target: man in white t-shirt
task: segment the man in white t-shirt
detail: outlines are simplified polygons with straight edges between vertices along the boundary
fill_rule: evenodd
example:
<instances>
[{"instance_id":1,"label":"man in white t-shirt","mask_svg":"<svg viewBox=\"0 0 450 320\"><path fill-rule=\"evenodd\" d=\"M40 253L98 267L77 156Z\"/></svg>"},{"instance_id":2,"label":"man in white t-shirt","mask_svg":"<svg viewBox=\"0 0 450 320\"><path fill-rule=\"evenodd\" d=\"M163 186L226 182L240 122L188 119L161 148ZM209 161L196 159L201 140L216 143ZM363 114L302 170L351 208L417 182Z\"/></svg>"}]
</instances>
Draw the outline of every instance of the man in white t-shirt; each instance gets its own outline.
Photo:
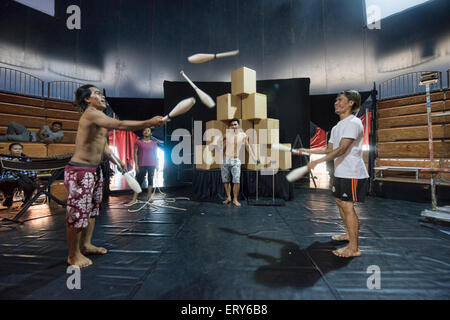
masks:
<instances>
[{"instance_id":1,"label":"man in white t-shirt","mask_svg":"<svg viewBox=\"0 0 450 320\"><path fill-rule=\"evenodd\" d=\"M298 149L298 151L293 153L299 155L303 152L307 152L317 154L327 154L323 158L313 161L308 164L309 169L313 169L318 163L333 160L335 169L332 190L342 219L346 228L346 234L332 237L333 240L340 241L350 241L347 247L332 251L334 254L341 257L353 257L362 255L358 245L358 241L359 221L354 208L354 202L364 202L367 191L368 179L369 176L362 158L362 149L364 133L364 129L361 120L352 114L360 109L361 99L360 95L356 90L342 91L337 97L335 103L335 113L339 115L340 121L332 128L330 140L326 149Z\"/></svg>"}]
</instances>

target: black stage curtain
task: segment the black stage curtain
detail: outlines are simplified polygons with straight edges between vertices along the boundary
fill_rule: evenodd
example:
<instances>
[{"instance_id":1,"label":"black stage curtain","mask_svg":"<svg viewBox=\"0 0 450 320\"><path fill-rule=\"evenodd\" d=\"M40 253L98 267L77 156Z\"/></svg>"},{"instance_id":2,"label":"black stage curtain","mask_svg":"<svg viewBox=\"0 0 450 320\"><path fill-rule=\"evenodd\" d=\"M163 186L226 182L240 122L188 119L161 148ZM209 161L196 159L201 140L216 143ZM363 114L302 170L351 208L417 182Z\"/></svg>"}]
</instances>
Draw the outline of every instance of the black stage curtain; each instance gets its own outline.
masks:
<instances>
[{"instance_id":1,"label":"black stage curtain","mask_svg":"<svg viewBox=\"0 0 450 320\"><path fill-rule=\"evenodd\" d=\"M258 179L258 198L272 198L274 193L276 199L282 199L286 201L294 200L293 184L286 181L286 175L290 172L287 170L280 170L274 175L261 175L261 171L242 170L240 181L240 193L238 198L241 200L249 198L254 199L256 196L256 179ZM226 193L222 182L220 169L215 170L194 170L192 185L192 192L195 201L222 201L226 199ZM256 175L258 172L258 178Z\"/></svg>"},{"instance_id":2,"label":"black stage curtain","mask_svg":"<svg viewBox=\"0 0 450 320\"><path fill-rule=\"evenodd\" d=\"M136 98L120 98L108 97L107 99L112 109L116 114L120 120L143 120L151 118L158 115L164 115L164 99ZM164 141L164 126L159 128L152 130L152 134L157 138ZM134 133L141 137L141 131L143 130L139 130Z\"/></svg>"}]
</instances>

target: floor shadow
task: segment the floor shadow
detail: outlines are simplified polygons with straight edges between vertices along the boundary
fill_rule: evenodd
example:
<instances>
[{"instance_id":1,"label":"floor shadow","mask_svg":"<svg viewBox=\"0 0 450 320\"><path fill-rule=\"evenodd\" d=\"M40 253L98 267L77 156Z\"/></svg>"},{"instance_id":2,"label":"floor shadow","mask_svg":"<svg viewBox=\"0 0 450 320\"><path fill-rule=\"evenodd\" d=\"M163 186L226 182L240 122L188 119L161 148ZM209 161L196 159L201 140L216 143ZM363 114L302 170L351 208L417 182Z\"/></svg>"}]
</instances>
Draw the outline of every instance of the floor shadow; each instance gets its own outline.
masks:
<instances>
[{"instance_id":1,"label":"floor shadow","mask_svg":"<svg viewBox=\"0 0 450 320\"><path fill-rule=\"evenodd\" d=\"M255 280L262 284L272 287L288 286L301 287L311 287L324 275L330 271L339 269L348 265L353 258L341 258L334 255L332 251L337 249L336 245L345 244L345 242L339 241L320 242L316 241L306 248L301 248L295 243L282 240L244 234L228 228L220 228L221 231L236 235L245 236L249 239L254 240L282 244L279 257L270 256L258 253L247 253L251 258L264 260L268 264L258 268L254 274Z\"/></svg>"}]
</instances>

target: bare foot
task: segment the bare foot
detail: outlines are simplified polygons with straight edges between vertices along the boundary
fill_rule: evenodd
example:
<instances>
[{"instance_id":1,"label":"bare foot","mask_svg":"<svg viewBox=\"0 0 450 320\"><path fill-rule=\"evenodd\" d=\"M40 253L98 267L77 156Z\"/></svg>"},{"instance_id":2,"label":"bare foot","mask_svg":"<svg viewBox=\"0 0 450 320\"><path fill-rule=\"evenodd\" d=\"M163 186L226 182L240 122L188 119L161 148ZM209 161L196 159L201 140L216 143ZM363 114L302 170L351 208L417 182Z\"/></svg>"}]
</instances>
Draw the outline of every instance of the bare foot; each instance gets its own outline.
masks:
<instances>
[{"instance_id":1,"label":"bare foot","mask_svg":"<svg viewBox=\"0 0 450 320\"><path fill-rule=\"evenodd\" d=\"M231 201L231 199L227 198L224 202L223 200L223 204L229 204Z\"/></svg>"},{"instance_id":2,"label":"bare foot","mask_svg":"<svg viewBox=\"0 0 450 320\"><path fill-rule=\"evenodd\" d=\"M238 207L242 206L241 205L237 200L233 200L233 204Z\"/></svg>"},{"instance_id":3,"label":"bare foot","mask_svg":"<svg viewBox=\"0 0 450 320\"><path fill-rule=\"evenodd\" d=\"M130 202L123 204L126 206L131 206L137 203L137 201L135 200L131 200Z\"/></svg>"},{"instance_id":4,"label":"bare foot","mask_svg":"<svg viewBox=\"0 0 450 320\"><path fill-rule=\"evenodd\" d=\"M67 263L70 265L79 266L77 267L82 268L92 265L92 261L88 258L81 254L71 257L69 256L67 260Z\"/></svg>"},{"instance_id":5,"label":"bare foot","mask_svg":"<svg viewBox=\"0 0 450 320\"><path fill-rule=\"evenodd\" d=\"M147 201L150 203L154 202L153 201L152 197L151 199L150 197Z\"/></svg>"},{"instance_id":6,"label":"bare foot","mask_svg":"<svg viewBox=\"0 0 450 320\"><path fill-rule=\"evenodd\" d=\"M101 254L99 255L106 254L108 250L102 247L97 247L91 244L81 247L80 250L81 252L86 255L93 254Z\"/></svg>"},{"instance_id":7,"label":"bare foot","mask_svg":"<svg viewBox=\"0 0 450 320\"><path fill-rule=\"evenodd\" d=\"M342 234L344 235L338 235L332 236L332 240L337 241L348 241L349 239L348 235L346 234Z\"/></svg>"},{"instance_id":8,"label":"bare foot","mask_svg":"<svg viewBox=\"0 0 450 320\"><path fill-rule=\"evenodd\" d=\"M355 250L351 250L348 246L343 248L336 250L331 251L337 256L345 258L361 256L361 252L358 248L355 252Z\"/></svg>"}]
</instances>

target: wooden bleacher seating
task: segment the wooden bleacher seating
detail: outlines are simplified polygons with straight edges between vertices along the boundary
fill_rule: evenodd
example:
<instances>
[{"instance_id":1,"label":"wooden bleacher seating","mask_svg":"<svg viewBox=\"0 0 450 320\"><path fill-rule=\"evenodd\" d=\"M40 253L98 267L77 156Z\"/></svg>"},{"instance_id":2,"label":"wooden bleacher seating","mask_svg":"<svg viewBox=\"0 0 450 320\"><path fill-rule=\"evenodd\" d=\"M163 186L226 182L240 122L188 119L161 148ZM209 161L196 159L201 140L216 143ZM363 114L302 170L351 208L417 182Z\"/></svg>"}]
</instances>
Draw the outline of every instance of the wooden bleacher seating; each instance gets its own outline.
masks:
<instances>
[{"instance_id":1,"label":"wooden bleacher seating","mask_svg":"<svg viewBox=\"0 0 450 320\"><path fill-rule=\"evenodd\" d=\"M38 132L43 125L51 125L52 122L57 121L62 123L64 135L63 140L59 143L46 144L34 142L24 142L24 153L29 156L42 158L47 157L74 152L76 133L80 116L77 108L73 106L71 102L59 101L37 98L33 98L14 94L0 93L0 134L4 135L10 122L14 121L23 125L33 132ZM11 142L0 142L0 153L9 153L8 147Z\"/></svg>"},{"instance_id":2,"label":"wooden bleacher seating","mask_svg":"<svg viewBox=\"0 0 450 320\"><path fill-rule=\"evenodd\" d=\"M52 143L48 145L36 142L20 142L24 147L23 152L28 156L34 158L46 158L75 152L75 141L78 124L79 119L81 115L76 107L73 106L71 102L59 101L37 98L33 98L16 94L0 93L0 135L6 134L8 125L13 121L17 122L23 125L31 131L38 132L43 125L51 125L52 122L57 121L61 122L64 134L63 140L59 143ZM66 191L62 180L57 180L50 186L51 193L64 202L67 198ZM11 142L0 142L0 154L9 154L8 148ZM52 208L55 204L54 201L50 201Z\"/></svg>"},{"instance_id":3,"label":"wooden bleacher seating","mask_svg":"<svg viewBox=\"0 0 450 320\"><path fill-rule=\"evenodd\" d=\"M423 170L430 167L430 160L428 134L428 126L426 100L426 94L424 94L386 100L378 102L377 117L377 155L375 166L376 180L412 183L430 184L431 173ZM432 117L433 148L434 152L434 167L442 169L450 168L450 116ZM450 103L448 99L449 91L431 92L431 112L435 114L449 111ZM450 172L440 172L435 174L436 184L450 185Z\"/></svg>"}]
</instances>

